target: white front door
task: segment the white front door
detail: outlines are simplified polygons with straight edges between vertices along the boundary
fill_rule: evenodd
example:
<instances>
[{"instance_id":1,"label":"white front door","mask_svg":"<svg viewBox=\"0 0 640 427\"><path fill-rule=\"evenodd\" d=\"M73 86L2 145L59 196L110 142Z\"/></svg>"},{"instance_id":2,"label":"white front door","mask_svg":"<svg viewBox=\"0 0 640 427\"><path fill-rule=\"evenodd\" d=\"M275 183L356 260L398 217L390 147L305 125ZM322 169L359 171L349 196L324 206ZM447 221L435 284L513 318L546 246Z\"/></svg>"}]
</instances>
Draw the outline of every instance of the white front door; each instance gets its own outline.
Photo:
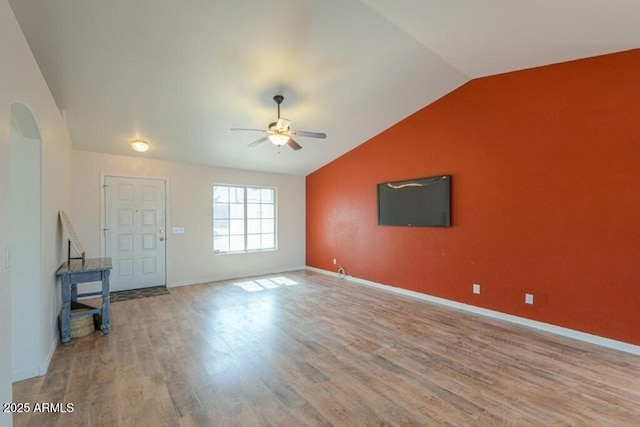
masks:
<instances>
[{"instance_id":1,"label":"white front door","mask_svg":"<svg viewBox=\"0 0 640 427\"><path fill-rule=\"evenodd\" d=\"M105 214L104 234L105 256L112 258L113 269L110 276L110 290L116 291L166 285L165 251L166 243L166 214L165 201L166 181L159 179L150 179L110 176L105 176L104 186Z\"/></svg>"}]
</instances>

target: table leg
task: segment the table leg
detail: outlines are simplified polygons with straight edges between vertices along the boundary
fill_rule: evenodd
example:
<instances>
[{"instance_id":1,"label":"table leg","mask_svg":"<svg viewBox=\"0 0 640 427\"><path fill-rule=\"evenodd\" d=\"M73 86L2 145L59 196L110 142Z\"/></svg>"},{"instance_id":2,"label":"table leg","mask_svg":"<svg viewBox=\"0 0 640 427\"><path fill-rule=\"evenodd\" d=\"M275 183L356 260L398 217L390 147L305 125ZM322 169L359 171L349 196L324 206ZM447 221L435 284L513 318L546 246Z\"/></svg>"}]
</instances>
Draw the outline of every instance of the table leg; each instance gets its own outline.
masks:
<instances>
[{"instance_id":1,"label":"table leg","mask_svg":"<svg viewBox=\"0 0 640 427\"><path fill-rule=\"evenodd\" d=\"M77 296L78 292L77 287L78 289L78 284L76 283L72 283L71 285L71 289L70 300L76 302L78 297Z\"/></svg>"},{"instance_id":2,"label":"table leg","mask_svg":"<svg viewBox=\"0 0 640 427\"><path fill-rule=\"evenodd\" d=\"M70 293L71 289L70 279L69 275L63 275L61 282L62 305L61 316L61 340L64 345L70 341Z\"/></svg>"},{"instance_id":3,"label":"table leg","mask_svg":"<svg viewBox=\"0 0 640 427\"><path fill-rule=\"evenodd\" d=\"M110 331L110 304L109 281L110 270L106 270L102 272L102 322L101 329L104 335L108 335Z\"/></svg>"}]
</instances>

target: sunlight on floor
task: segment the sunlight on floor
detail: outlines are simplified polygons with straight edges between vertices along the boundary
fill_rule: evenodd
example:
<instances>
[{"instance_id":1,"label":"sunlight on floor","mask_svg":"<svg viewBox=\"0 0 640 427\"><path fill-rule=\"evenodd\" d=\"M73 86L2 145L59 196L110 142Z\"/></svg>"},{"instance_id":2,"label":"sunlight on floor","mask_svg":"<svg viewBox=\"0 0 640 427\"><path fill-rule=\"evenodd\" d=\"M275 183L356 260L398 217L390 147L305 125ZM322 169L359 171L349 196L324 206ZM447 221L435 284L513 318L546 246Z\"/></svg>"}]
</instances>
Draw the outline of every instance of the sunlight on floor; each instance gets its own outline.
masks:
<instances>
[{"instance_id":1,"label":"sunlight on floor","mask_svg":"<svg viewBox=\"0 0 640 427\"><path fill-rule=\"evenodd\" d=\"M248 292L257 292L270 289L274 289L283 286L289 286L298 285L298 283L288 278L284 277L273 277L275 278L263 279L259 279L240 282L233 283L233 285L239 287Z\"/></svg>"}]
</instances>

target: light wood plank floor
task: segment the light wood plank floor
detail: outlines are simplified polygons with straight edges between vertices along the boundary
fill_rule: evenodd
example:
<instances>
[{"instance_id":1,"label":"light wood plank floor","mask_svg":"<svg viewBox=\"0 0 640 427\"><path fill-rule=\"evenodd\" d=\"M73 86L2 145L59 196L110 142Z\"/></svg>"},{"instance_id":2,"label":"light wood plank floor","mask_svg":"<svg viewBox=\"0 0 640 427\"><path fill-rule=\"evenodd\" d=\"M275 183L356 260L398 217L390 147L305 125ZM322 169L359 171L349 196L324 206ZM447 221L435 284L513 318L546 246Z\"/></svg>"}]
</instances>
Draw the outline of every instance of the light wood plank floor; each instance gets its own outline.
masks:
<instances>
[{"instance_id":1,"label":"light wood plank floor","mask_svg":"<svg viewBox=\"0 0 640 427\"><path fill-rule=\"evenodd\" d=\"M57 348L47 375L14 384L14 402L61 402L74 404L74 413L16 415L16 425L227 426L273 425L278 426L317 425L355 426L396 425L539 425L640 426L640 357L543 333L392 294L312 272L298 272L170 289L170 295L114 303L112 307L113 331L105 338L98 332Z\"/></svg>"}]
</instances>

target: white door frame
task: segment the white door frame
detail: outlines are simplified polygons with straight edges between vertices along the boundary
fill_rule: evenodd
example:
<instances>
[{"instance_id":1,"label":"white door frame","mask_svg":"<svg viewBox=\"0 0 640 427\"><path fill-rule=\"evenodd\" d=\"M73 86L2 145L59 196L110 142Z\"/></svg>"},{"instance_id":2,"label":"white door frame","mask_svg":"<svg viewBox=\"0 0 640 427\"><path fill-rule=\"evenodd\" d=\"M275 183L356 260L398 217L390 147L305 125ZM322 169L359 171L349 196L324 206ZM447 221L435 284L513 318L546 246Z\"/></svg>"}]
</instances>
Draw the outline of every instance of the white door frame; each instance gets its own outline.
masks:
<instances>
[{"instance_id":1,"label":"white door frame","mask_svg":"<svg viewBox=\"0 0 640 427\"><path fill-rule=\"evenodd\" d=\"M165 242L165 278L166 286L169 287L169 276L170 270L168 261L169 257L170 246L169 229L168 224L170 224L170 212L168 207L170 206L169 192L169 179L165 177L150 176L103 172L100 175L100 187L99 185L100 197L100 247L101 257L105 257L107 252L106 247L105 231L106 225L106 196L104 190L106 183L106 177L142 179L160 180L165 182Z\"/></svg>"}]
</instances>

